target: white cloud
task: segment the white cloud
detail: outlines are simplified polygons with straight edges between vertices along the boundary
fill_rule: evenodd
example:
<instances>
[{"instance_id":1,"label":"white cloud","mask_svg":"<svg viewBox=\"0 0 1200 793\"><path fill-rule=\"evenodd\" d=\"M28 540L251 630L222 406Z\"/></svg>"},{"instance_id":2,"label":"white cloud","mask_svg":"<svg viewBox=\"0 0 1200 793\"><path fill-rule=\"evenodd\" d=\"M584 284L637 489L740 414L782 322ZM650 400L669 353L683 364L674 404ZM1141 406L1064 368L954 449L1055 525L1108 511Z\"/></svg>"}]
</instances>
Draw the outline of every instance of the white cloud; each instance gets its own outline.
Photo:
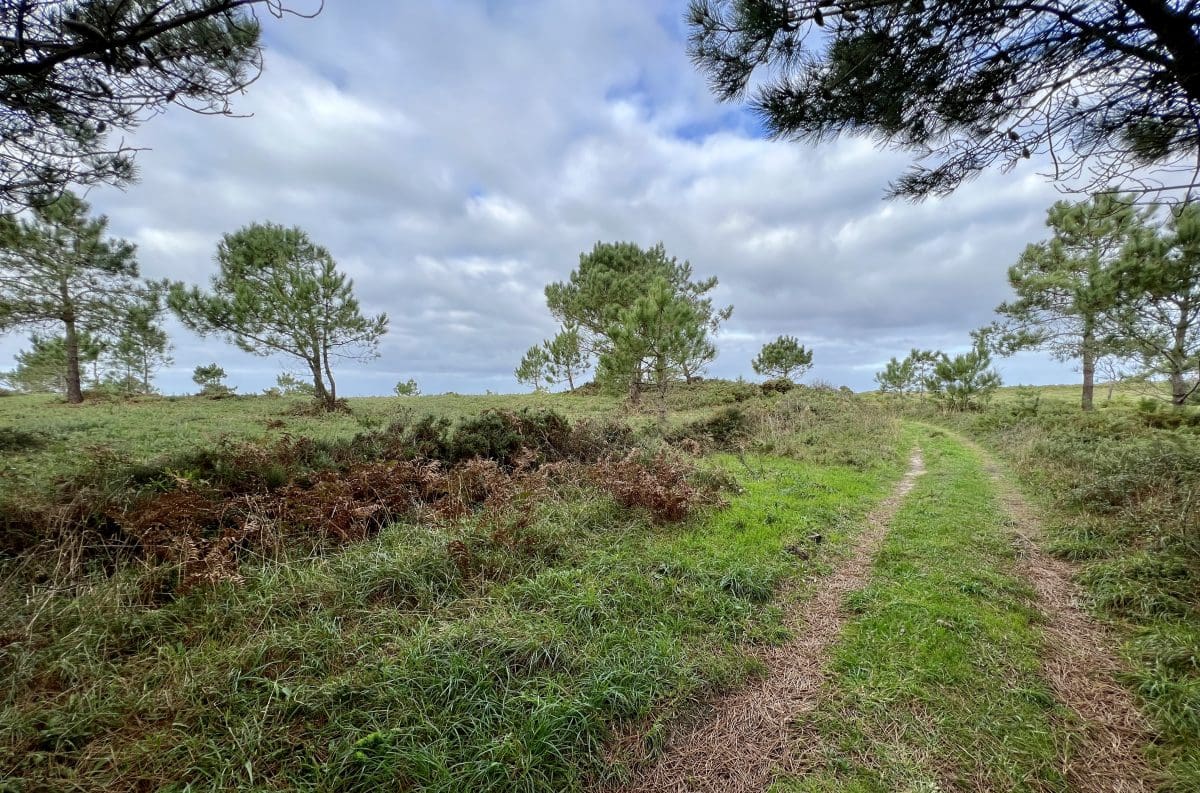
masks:
<instances>
[{"instance_id":1,"label":"white cloud","mask_svg":"<svg viewBox=\"0 0 1200 793\"><path fill-rule=\"evenodd\" d=\"M113 231L138 242L145 275L204 281L220 235L255 220L303 226L353 276L365 311L388 311L393 325L378 362L346 368L338 383L349 392L381 392L399 377L416 376L426 392L517 388L511 372L525 348L555 331L541 292L548 281L564 278L596 240L663 241L670 253L691 260L699 274L720 276L719 300L736 305L713 374L745 375L759 344L783 332L816 348L815 376L869 388L873 364L913 347L949 347L963 342L969 329L990 320L991 308L1006 296L1005 271L1025 244L1041 235L1044 209L1057 195L1030 174L987 174L947 199L916 205L881 201L887 182L903 170L907 158L863 140L843 140L816 148L763 140L733 108L716 104L684 53L677 2L621 0L599 5L546 0L398 5L379 2L331 2L316 20L269 22L265 74L236 105L249 119L206 118L174 111L149 122L140 133L142 182L122 191L94 190L89 199L112 218ZM188 391L191 366L224 360L245 392L269 385L282 364L245 355L216 339L200 340L173 326L178 365L160 381L167 391ZM1072 377L1044 360L1024 358L1010 364L1013 379ZM16 350L21 339L0 341L0 354Z\"/></svg>"}]
</instances>

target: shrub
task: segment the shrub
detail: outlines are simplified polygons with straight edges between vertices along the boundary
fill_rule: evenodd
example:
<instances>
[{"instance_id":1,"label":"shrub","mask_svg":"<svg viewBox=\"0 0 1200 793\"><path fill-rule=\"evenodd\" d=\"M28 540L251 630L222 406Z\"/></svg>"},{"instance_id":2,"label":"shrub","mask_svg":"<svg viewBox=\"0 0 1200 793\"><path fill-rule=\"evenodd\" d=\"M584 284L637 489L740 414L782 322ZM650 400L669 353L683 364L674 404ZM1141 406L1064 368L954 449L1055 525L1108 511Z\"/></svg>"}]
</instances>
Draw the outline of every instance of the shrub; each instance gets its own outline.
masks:
<instances>
[{"instance_id":1,"label":"shrub","mask_svg":"<svg viewBox=\"0 0 1200 793\"><path fill-rule=\"evenodd\" d=\"M407 380L398 382L394 388L394 393L400 397L410 397L419 396L421 392L418 384L412 377Z\"/></svg>"},{"instance_id":2,"label":"shrub","mask_svg":"<svg viewBox=\"0 0 1200 793\"><path fill-rule=\"evenodd\" d=\"M709 417L691 422L666 436L669 442L676 443L685 440L697 441L703 446L729 449L749 436L751 429L751 422L746 412L738 407L727 407L719 410Z\"/></svg>"},{"instance_id":3,"label":"shrub","mask_svg":"<svg viewBox=\"0 0 1200 793\"><path fill-rule=\"evenodd\" d=\"M760 389L764 395L779 394L785 394L797 387L792 381L784 378L775 378L767 380L760 384Z\"/></svg>"},{"instance_id":4,"label":"shrub","mask_svg":"<svg viewBox=\"0 0 1200 793\"><path fill-rule=\"evenodd\" d=\"M48 440L47 436L41 432L23 430L15 427L0 427L0 453L12 454L37 450L43 448Z\"/></svg>"},{"instance_id":5,"label":"shrub","mask_svg":"<svg viewBox=\"0 0 1200 793\"><path fill-rule=\"evenodd\" d=\"M662 451L651 457L644 457L632 452L620 459L605 461L596 466L593 472L593 480L599 487L607 492L623 507L645 509L655 522L673 522L685 519L696 507L720 503L716 491L699 489L688 480L694 469Z\"/></svg>"},{"instance_id":6,"label":"shrub","mask_svg":"<svg viewBox=\"0 0 1200 793\"><path fill-rule=\"evenodd\" d=\"M224 369L214 362L210 364L197 366L194 370L192 379L200 388L199 395L214 399L224 398L232 395L236 389L228 387L224 382L227 375Z\"/></svg>"}]
</instances>

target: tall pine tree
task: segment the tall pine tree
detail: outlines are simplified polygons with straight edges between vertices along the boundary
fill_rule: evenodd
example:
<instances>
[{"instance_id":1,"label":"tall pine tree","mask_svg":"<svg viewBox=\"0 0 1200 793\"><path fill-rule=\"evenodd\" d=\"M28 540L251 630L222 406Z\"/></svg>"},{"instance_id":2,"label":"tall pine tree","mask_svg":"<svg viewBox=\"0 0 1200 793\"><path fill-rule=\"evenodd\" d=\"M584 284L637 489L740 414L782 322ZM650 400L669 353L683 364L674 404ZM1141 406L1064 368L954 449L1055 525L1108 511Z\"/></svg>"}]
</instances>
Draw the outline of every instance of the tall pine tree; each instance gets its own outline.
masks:
<instances>
[{"instance_id":1,"label":"tall pine tree","mask_svg":"<svg viewBox=\"0 0 1200 793\"><path fill-rule=\"evenodd\" d=\"M29 218L0 217L0 332L15 329L50 329L63 335L66 370L66 396L70 403L83 401L80 367L80 340L83 333L105 333L120 325L130 297L138 291L138 267L133 243L107 237L107 217L89 217L89 204L71 194L65 194L54 201L37 206Z\"/></svg>"}]
</instances>

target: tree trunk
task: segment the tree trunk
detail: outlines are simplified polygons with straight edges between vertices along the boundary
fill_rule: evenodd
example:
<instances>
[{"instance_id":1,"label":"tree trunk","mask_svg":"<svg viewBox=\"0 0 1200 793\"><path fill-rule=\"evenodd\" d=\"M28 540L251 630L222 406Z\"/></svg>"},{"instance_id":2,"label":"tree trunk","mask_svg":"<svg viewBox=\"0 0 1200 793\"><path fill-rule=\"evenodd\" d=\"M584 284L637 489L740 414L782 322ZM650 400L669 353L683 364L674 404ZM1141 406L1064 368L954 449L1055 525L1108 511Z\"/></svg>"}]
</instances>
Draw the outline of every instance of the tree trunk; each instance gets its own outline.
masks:
<instances>
[{"instance_id":1,"label":"tree trunk","mask_svg":"<svg viewBox=\"0 0 1200 793\"><path fill-rule=\"evenodd\" d=\"M568 380L569 390L574 392L574 383L573 372L569 365L566 369L566 373Z\"/></svg>"},{"instance_id":2,"label":"tree trunk","mask_svg":"<svg viewBox=\"0 0 1200 793\"><path fill-rule=\"evenodd\" d=\"M1187 338L1190 323L1188 317L1188 307L1185 303L1180 308L1179 318L1175 325L1174 332L1174 345L1168 357L1170 368L1169 374L1172 391L1172 403L1177 408L1183 408L1192 392L1186 377L1188 369Z\"/></svg>"},{"instance_id":3,"label":"tree trunk","mask_svg":"<svg viewBox=\"0 0 1200 793\"><path fill-rule=\"evenodd\" d=\"M1081 345L1081 351L1083 380L1081 400L1081 407L1083 411L1092 411L1094 407L1094 387L1097 358L1096 351L1096 341L1090 318L1085 324Z\"/></svg>"},{"instance_id":4,"label":"tree trunk","mask_svg":"<svg viewBox=\"0 0 1200 793\"><path fill-rule=\"evenodd\" d=\"M79 404L83 401L79 355L79 341L75 326L75 321L73 315L69 314L64 318L65 332L66 378L66 393L67 401L72 404Z\"/></svg>"},{"instance_id":5,"label":"tree trunk","mask_svg":"<svg viewBox=\"0 0 1200 793\"><path fill-rule=\"evenodd\" d=\"M313 378L314 392L314 398L327 407L329 403L328 395L322 374L321 364L317 359L308 361Z\"/></svg>"},{"instance_id":6,"label":"tree trunk","mask_svg":"<svg viewBox=\"0 0 1200 793\"><path fill-rule=\"evenodd\" d=\"M337 399L336 385L332 373L328 367L327 360L325 366L325 373L329 386L326 401L326 409L331 411L336 409Z\"/></svg>"},{"instance_id":7,"label":"tree trunk","mask_svg":"<svg viewBox=\"0 0 1200 793\"><path fill-rule=\"evenodd\" d=\"M660 355L657 359L655 372L658 395L657 405L658 415L658 423L660 430L666 432L668 415L667 396L669 381L666 358Z\"/></svg>"},{"instance_id":8,"label":"tree trunk","mask_svg":"<svg viewBox=\"0 0 1200 793\"><path fill-rule=\"evenodd\" d=\"M628 399L630 404L635 406L640 404L641 388L641 381L642 367L639 365L634 367L631 376L628 393Z\"/></svg>"},{"instance_id":9,"label":"tree trunk","mask_svg":"<svg viewBox=\"0 0 1200 793\"><path fill-rule=\"evenodd\" d=\"M329 394L325 396L325 410L337 410L337 384L334 379L334 369L329 364L329 343L328 332L323 330L320 342L320 363L325 369L325 378L329 383ZM326 306L326 315L330 309Z\"/></svg>"},{"instance_id":10,"label":"tree trunk","mask_svg":"<svg viewBox=\"0 0 1200 793\"><path fill-rule=\"evenodd\" d=\"M329 361L328 345L323 338L321 346L321 356L324 373L329 385L329 390L326 399L325 407L327 411L332 411L336 409L337 400L336 387L336 383L334 379Z\"/></svg>"}]
</instances>

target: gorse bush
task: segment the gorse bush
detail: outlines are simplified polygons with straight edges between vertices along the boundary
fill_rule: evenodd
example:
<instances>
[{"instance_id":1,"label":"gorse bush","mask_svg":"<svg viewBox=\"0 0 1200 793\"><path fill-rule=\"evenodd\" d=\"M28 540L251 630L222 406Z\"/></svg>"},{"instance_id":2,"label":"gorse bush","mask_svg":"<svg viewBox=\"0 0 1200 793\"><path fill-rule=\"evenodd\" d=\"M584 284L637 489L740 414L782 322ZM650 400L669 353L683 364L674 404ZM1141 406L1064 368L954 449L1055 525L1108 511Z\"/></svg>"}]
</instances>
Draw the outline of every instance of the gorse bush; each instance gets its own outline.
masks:
<instances>
[{"instance_id":1,"label":"gorse bush","mask_svg":"<svg viewBox=\"0 0 1200 793\"><path fill-rule=\"evenodd\" d=\"M746 411L741 408L732 406L720 409L711 416L688 423L666 435L667 440L673 443L689 440L699 443L701 448L711 448L730 450L747 441L753 429L750 417Z\"/></svg>"},{"instance_id":2,"label":"gorse bush","mask_svg":"<svg viewBox=\"0 0 1200 793\"><path fill-rule=\"evenodd\" d=\"M332 547L365 540L395 520L455 520L480 513L495 521L505 512L549 497L549 481L599 488L628 509L643 509L656 521L679 521L699 506L717 503L714 487L690 484L696 466L682 458L634 455L632 433L625 425L571 422L553 411L486 411L456 423L428 416L399 419L383 429L365 432L344 443L286 436L270 445L223 441L214 447L149 463L128 463L98 449L93 464L62 487L63 503L47 505L41 512L24 510L29 520L6 528L6 545L15 553L46 537L115 560L128 555L167 565L177 572L170 589L186 591L198 586L241 581L240 563L249 556L275 556L286 549Z\"/></svg>"},{"instance_id":3,"label":"gorse bush","mask_svg":"<svg viewBox=\"0 0 1200 793\"><path fill-rule=\"evenodd\" d=\"M785 378L775 378L767 380L760 384L761 392L766 395L777 394L784 394L794 389L797 385L790 380Z\"/></svg>"}]
</instances>

